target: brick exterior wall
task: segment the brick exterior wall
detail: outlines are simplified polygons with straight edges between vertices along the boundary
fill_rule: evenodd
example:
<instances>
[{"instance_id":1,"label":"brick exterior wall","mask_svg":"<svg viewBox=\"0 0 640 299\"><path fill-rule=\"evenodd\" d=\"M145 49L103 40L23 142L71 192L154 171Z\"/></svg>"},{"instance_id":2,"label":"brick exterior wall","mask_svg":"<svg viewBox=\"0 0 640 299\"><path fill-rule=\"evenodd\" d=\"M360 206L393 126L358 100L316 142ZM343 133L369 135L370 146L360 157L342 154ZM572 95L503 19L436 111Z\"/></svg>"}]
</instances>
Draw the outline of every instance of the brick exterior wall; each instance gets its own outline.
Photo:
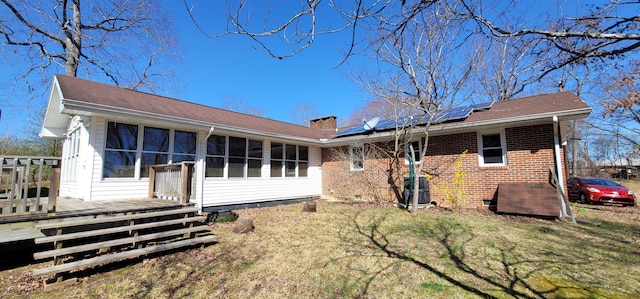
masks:
<instances>
[{"instance_id":1,"label":"brick exterior wall","mask_svg":"<svg viewBox=\"0 0 640 299\"><path fill-rule=\"evenodd\" d=\"M431 200L442 206L450 206L444 199L443 188L452 187L451 182L454 175L454 164L464 151L468 151L462 162L462 172L466 173L465 182L467 198L463 206L471 208L482 207L484 202L493 200L499 183L528 182L549 182L549 169L555 169L554 155L553 124L538 125L506 128L505 132L507 151L507 166L489 167L479 166L477 136L475 132L436 136L431 136L428 141L427 155L423 159L423 173L427 173L431 176L430 187ZM350 171L349 147L323 149L323 197L329 198L356 199L374 201L397 202L402 193L402 178L408 175L408 167L401 156L400 163L401 170L397 170L389 156L381 155L377 149L391 146L378 144L366 146L365 152L364 171ZM342 151L343 155L335 154ZM564 152L560 155L564 159Z\"/></svg>"}]
</instances>

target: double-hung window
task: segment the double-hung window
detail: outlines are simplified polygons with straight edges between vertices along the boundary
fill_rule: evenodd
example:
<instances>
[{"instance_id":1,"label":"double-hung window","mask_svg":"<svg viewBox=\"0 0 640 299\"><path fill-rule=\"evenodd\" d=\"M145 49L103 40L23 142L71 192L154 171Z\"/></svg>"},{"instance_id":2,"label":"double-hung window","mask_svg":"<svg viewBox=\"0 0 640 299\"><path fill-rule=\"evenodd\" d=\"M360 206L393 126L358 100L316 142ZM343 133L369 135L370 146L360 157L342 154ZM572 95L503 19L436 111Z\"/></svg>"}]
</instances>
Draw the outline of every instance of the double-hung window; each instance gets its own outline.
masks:
<instances>
[{"instance_id":1,"label":"double-hung window","mask_svg":"<svg viewBox=\"0 0 640 299\"><path fill-rule=\"evenodd\" d=\"M479 164L481 166L502 166L507 165L506 156L506 145L505 134L503 130L499 131L487 132L478 132Z\"/></svg>"},{"instance_id":2,"label":"double-hung window","mask_svg":"<svg viewBox=\"0 0 640 299\"><path fill-rule=\"evenodd\" d=\"M353 171L359 171L364 170L364 150L363 146L351 146L350 149L350 170Z\"/></svg>"},{"instance_id":3,"label":"double-hung window","mask_svg":"<svg viewBox=\"0 0 640 299\"><path fill-rule=\"evenodd\" d=\"M229 146L228 169L228 177L231 178L244 177L244 173L246 160L246 151L247 153L246 144L246 139L237 137L229 137Z\"/></svg>"},{"instance_id":4,"label":"double-hung window","mask_svg":"<svg viewBox=\"0 0 640 299\"><path fill-rule=\"evenodd\" d=\"M169 157L169 149L170 131L169 129L165 129L150 127L145 127L144 129L141 165L141 177L149 177L149 167L153 165L165 164L168 163Z\"/></svg>"},{"instance_id":5,"label":"double-hung window","mask_svg":"<svg viewBox=\"0 0 640 299\"><path fill-rule=\"evenodd\" d=\"M416 140L418 141L413 141L406 144L404 149L405 153L405 163L408 164L410 160L410 156L412 160L412 155L411 148L413 148L413 152L415 159L414 163L418 163L421 161L422 155L422 141L420 140Z\"/></svg>"},{"instance_id":6,"label":"double-hung window","mask_svg":"<svg viewBox=\"0 0 640 299\"><path fill-rule=\"evenodd\" d=\"M270 160L271 168L271 177L283 177L283 160L284 148L282 143L271 143L271 162Z\"/></svg>"},{"instance_id":7,"label":"double-hung window","mask_svg":"<svg viewBox=\"0 0 640 299\"><path fill-rule=\"evenodd\" d=\"M262 141L248 139L247 144L247 177L261 177L262 159L263 148Z\"/></svg>"},{"instance_id":8,"label":"double-hung window","mask_svg":"<svg viewBox=\"0 0 640 299\"><path fill-rule=\"evenodd\" d=\"M295 177L296 175L296 164L297 156L296 145L292 145L289 144L285 145L285 176L288 177Z\"/></svg>"},{"instance_id":9,"label":"double-hung window","mask_svg":"<svg viewBox=\"0 0 640 299\"><path fill-rule=\"evenodd\" d=\"M308 159L308 147L304 146L298 146L298 177L307 177L308 166L309 164Z\"/></svg>"},{"instance_id":10,"label":"double-hung window","mask_svg":"<svg viewBox=\"0 0 640 299\"><path fill-rule=\"evenodd\" d=\"M206 177L224 177L224 173L226 150L226 136L211 135L207 141L206 169Z\"/></svg>"},{"instance_id":11,"label":"double-hung window","mask_svg":"<svg viewBox=\"0 0 640 299\"><path fill-rule=\"evenodd\" d=\"M175 130L174 135L174 141L173 148L172 163L177 163L185 161L195 161L197 141L197 134L194 132L188 132Z\"/></svg>"}]
</instances>

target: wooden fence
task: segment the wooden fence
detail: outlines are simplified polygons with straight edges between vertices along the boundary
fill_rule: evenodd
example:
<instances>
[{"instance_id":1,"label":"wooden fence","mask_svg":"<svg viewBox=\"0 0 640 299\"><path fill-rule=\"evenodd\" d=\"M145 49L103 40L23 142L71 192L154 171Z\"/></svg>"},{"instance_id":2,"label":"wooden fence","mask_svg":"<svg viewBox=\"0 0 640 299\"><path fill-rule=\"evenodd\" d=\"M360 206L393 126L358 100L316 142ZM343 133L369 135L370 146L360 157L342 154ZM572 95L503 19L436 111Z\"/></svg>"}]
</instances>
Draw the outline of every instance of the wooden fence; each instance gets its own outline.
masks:
<instances>
[{"instance_id":1,"label":"wooden fence","mask_svg":"<svg viewBox=\"0 0 640 299\"><path fill-rule=\"evenodd\" d=\"M12 156L0 156L0 161L2 165L2 174L0 182L0 214L13 214L31 212L41 212L49 210L55 210L57 195L59 184L59 172L62 158L54 157ZM43 197L47 197L46 210L43 201Z\"/></svg>"}]
</instances>

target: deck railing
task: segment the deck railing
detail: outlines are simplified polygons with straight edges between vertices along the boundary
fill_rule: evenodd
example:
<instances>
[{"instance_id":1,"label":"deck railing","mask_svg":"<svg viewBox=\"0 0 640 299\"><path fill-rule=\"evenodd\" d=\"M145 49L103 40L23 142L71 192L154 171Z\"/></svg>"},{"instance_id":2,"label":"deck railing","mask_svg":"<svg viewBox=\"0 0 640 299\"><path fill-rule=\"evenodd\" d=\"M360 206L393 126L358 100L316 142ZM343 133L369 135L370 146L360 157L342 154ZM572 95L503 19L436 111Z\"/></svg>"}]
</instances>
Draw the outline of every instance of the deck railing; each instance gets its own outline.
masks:
<instances>
[{"instance_id":1,"label":"deck railing","mask_svg":"<svg viewBox=\"0 0 640 299\"><path fill-rule=\"evenodd\" d=\"M183 204L189 203L192 194L193 170L194 162L181 162L181 163L158 165L151 166L149 173L149 198L158 198L178 201Z\"/></svg>"},{"instance_id":2,"label":"deck railing","mask_svg":"<svg viewBox=\"0 0 640 299\"><path fill-rule=\"evenodd\" d=\"M2 165L2 173L0 183L0 214L6 215L30 212L45 212L49 210L55 210L59 180L59 172L62 158L54 157L16 156L0 156L0 161ZM44 205L43 197L47 197L47 203Z\"/></svg>"}]
</instances>

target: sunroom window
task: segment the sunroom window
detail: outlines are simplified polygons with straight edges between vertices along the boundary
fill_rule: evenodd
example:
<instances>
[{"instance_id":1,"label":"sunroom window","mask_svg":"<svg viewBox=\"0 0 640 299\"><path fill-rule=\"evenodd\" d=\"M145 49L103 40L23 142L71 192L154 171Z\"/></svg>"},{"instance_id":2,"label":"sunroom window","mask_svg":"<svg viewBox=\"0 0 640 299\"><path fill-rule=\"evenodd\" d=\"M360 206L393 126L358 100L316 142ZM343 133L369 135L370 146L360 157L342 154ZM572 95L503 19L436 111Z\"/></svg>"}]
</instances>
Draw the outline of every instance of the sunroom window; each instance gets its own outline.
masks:
<instances>
[{"instance_id":1,"label":"sunroom window","mask_svg":"<svg viewBox=\"0 0 640 299\"><path fill-rule=\"evenodd\" d=\"M188 132L175 130L172 160L171 163L177 163L185 161L195 161L197 141L197 134L194 132Z\"/></svg>"},{"instance_id":2,"label":"sunroom window","mask_svg":"<svg viewBox=\"0 0 640 299\"><path fill-rule=\"evenodd\" d=\"M137 146L138 126L128 124L109 122L107 126L107 134L105 150L103 173L103 178L133 178L135 175L135 166L137 150Z\"/></svg>"},{"instance_id":3,"label":"sunroom window","mask_svg":"<svg viewBox=\"0 0 640 299\"><path fill-rule=\"evenodd\" d=\"M197 142L197 133L162 128L150 127L114 122L108 122L106 135L103 171L103 178L125 178L148 177L150 165L177 163L184 161L195 161ZM139 175L135 165L140 166Z\"/></svg>"},{"instance_id":4,"label":"sunroom window","mask_svg":"<svg viewBox=\"0 0 640 299\"><path fill-rule=\"evenodd\" d=\"M307 146L301 146L289 144L275 143L271 143L271 177L307 177L308 173L309 157L309 150Z\"/></svg>"},{"instance_id":5,"label":"sunroom window","mask_svg":"<svg viewBox=\"0 0 640 299\"><path fill-rule=\"evenodd\" d=\"M207 141L206 171L206 177L224 177L224 171L226 151L226 136L211 135Z\"/></svg>"},{"instance_id":6,"label":"sunroom window","mask_svg":"<svg viewBox=\"0 0 640 299\"><path fill-rule=\"evenodd\" d=\"M207 177L225 177L225 159L226 161L226 177L230 178L261 177L263 150L262 141L243 138L212 135L207 139L206 174Z\"/></svg>"},{"instance_id":7,"label":"sunroom window","mask_svg":"<svg viewBox=\"0 0 640 299\"><path fill-rule=\"evenodd\" d=\"M144 129L141 165L141 177L149 177L149 167L153 165L166 164L168 163L169 151L170 129L165 129L150 127L145 127Z\"/></svg>"}]
</instances>

